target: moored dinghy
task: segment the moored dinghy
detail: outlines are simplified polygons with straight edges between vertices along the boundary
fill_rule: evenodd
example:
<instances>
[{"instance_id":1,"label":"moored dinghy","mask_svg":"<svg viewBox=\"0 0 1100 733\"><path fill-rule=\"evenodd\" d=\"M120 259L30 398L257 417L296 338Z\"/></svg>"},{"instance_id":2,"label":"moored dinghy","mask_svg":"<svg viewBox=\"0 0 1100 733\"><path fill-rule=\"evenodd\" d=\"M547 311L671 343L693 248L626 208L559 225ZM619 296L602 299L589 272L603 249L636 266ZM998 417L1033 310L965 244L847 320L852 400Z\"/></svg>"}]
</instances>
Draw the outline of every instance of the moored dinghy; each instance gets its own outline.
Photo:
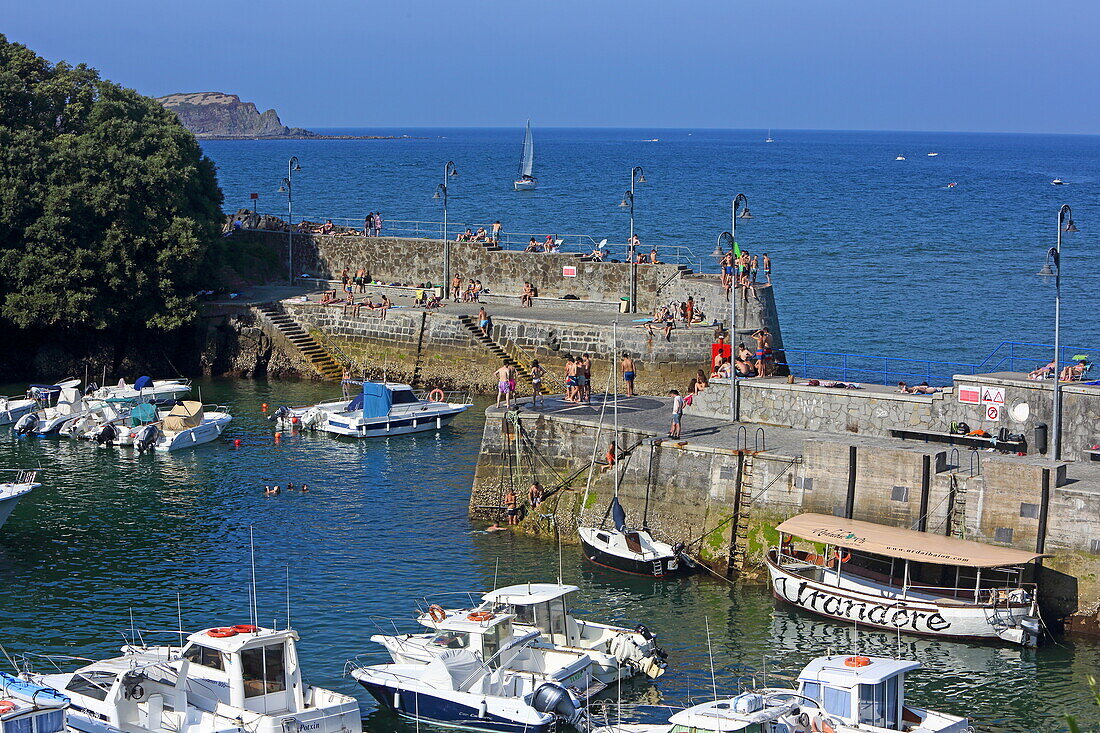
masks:
<instances>
[{"instance_id":1,"label":"moored dinghy","mask_svg":"<svg viewBox=\"0 0 1100 733\"><path fill-rule=\"evenodd\" d=\"M973 639L999 639L1027 646L1037 646L1041 632L1036 585L1023 582L1023 568L1043 554L813 513L799 515L779 524L780 545L769 550L766 560L775 597L817 614L846 622L925 635ZM794 537L823 544L826 552L794 548Z\"/></svg>"}]
</instances>

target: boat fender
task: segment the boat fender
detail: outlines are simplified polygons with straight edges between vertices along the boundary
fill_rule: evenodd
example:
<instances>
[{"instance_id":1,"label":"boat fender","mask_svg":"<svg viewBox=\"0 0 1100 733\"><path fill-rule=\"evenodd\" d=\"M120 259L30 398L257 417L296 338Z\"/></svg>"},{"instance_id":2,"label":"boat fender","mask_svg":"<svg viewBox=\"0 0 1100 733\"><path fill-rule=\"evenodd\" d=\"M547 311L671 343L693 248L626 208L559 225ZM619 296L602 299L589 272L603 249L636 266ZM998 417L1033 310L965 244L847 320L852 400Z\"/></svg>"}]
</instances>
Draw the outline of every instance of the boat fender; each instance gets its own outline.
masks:
<instances>
[{"instance_id":1,"label":"boat fender","mask_svg":"<svg viewBox=\"0 0 1100 733\"><path fill-rule=\"evenodd\" d=\"M432 604L428 609L429 616L437 623L442 622L446 617L446 612L442 607L436 604Z\"/></svg>"},{"instance_id":2,"label":"boat fender","mask_svg":"<svg viewBox=\"0 0 1100 733\"><path fill-rule=\"evenodd\" d=\"M401 709L401 697L399 691L395 691L393 695L393 707L396 711Z\"/></svg>"},{"instance_id":3,"label":"boat fender","mask_svg":"<svg viewBox=\"0 0 1100 733\"><path fill-rule=\"evenodd\" d=\"M488 711L487 700L484 698L482 698L479 704L478 711L478 716L480 719L484 719L488 716Z\"/></svg>"},{"instance_id":4,"label":"boat fender","mask_svg":"<svg viewBox=\"0 0 1100 733\"><path fill-rule=\"evenodd\" d=\"M38 417L32 413L29 413L20 418L15 427L15 433L18 435L26 435L32 432L38 425Z\"/></svg>"}]
</instances>

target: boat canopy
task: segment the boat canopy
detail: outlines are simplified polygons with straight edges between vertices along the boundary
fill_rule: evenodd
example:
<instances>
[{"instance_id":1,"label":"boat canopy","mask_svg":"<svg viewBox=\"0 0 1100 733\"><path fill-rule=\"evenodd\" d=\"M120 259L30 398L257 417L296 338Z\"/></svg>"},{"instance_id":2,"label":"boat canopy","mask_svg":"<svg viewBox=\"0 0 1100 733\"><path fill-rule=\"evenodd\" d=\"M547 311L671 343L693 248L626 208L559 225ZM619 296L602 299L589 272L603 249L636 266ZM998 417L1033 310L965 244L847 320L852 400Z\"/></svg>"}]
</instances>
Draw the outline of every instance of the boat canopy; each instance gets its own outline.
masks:
<instances>
[{"instance_id":1,"label":"boat canopy","mask_svg":"<svg viewBox=\"0 0 1100 733\"><path fill-rule=\"evenodd\" d=\"M141 376L135 381L134 385L135 389L140 391L141 390L152 387L154 386L154 382L151 377L147 376Z\"/></svg>"},{"instance_id":2,"label":"boat canopy","mask_svg":"<svg viewBox=\"0 0 1100 733\"><path fill-rule=\"evenodd\" d=\"M183 401L175 406L165 418L163 423L165 431L179 432L191 428L196 427L202 423L203 417L202 403L197 401Z\"/></svg>"},{"instance_id":3,"label":"boat canopy","mask_svg":"<svg viewBox=\"0 0 1100 733\"><path fill-rule=\"evenodd\" d=\"M777 531L808 540L905 560L937 564L981 568L991 568L1023 565L1045 556L1044 554L981 543L829 515L806 513L790 518L776 527Z\"/></svg>"},{"instance_id":4,"label":"boat canopy","mask_svg":"<svg viewBox=\"0 0 1100 733\"><path fill-rule=\"evenodd\" d=\"M135 406L131 409L129 423L131 427L136 427L154 422L158 419L157 411L154 405L147 403L143 403Z\"/></svg>"},{"instance_id":5,"label":"boat canopy","mask_svg":"<svg viewBox=\"0 0 1100 733\"><path fill-rule=\"evenodd\" d=\"M505 603L515 605L532 605L547 602L580 590L577 586L572 585L541 583L526 583L499 588L482 596L483 601L494 603Z\"/></svg>"},{"instance_id":6,"label":"boat canopy","mask_svg":"<svg viewBox=\"0 0 1100 733\"><path fill-rule=\"evenodd\" d=\"M378 418L388 416L392 403L392 395L390 390L385 384L373 382L364 381L362 385L362 391L353 398L346 407L346 413L362 409L364 418Z\"/></svg>"}]
</instances>

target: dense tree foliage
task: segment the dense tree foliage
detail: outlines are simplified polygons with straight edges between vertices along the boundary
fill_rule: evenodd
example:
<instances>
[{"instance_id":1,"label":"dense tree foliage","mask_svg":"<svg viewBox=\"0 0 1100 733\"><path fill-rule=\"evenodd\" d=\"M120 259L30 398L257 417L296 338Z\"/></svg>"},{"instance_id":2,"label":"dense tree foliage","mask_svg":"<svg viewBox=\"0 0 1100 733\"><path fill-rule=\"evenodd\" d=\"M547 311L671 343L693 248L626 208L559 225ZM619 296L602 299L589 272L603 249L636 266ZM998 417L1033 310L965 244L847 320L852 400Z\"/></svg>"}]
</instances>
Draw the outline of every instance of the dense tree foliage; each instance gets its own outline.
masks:
<instances>
[{"instance_id":1,"label":"dense tree foliage","mask_svg":"<svg viewBox=\"0 0 1100 733\"><path fill-rule=\"evenodd\" d=\"M218 239L222 217L214 166L174 115L155 101L100 78L96 71L84 65L52 64L0 34L0 316L19 327L108 330L136 327L175 329L193 320L202 267L209 245Z\"/></svg>"}]
</instances>

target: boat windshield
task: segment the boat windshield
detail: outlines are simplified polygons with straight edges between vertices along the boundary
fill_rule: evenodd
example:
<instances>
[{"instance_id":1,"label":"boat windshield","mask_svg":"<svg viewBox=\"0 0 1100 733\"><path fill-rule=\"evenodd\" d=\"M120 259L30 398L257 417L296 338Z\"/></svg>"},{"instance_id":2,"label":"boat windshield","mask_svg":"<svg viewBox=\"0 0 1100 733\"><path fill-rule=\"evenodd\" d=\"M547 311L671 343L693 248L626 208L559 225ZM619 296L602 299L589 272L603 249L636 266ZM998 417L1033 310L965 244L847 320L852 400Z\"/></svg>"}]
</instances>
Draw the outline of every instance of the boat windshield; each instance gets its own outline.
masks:
<instances>
[{"instance_id":1,"label":"boat windshield","mask_svg":"<svg viewBox=\"0 0 1100 733\"><path fill-rule=\"evenodd\" d=\"M462 649L469 648L470 644L470 633L451 631L444 631L435 635L430 642L433 645L443 647L449 649Z\"/></svg>"},{"instance_id":2,"label":"boat windshield","mask_svg":"<svg viewBox=\"0 0 1100 733\"><path fill-rule=\"evenodd\" d=\"M91 670L81 673L75 674L64 689L68 691L102 701L106 699L108 693L117 678L113 672Z\"/></svg>"},{"instance_id":3,"label":"boat windshield","mask_svg":"<svg viewBox=\"0 0 1100 733\"><path fill-rule=\"evenodd\" d=\"M419 403L419 400L411 390L391 390L391 404L412 404Z\"/></svg>"},{"instance_id":4,"label":"boat windshield","mask_svg":"<svg viewBox=\"0 0 1100 733\"><path fill-rule=\"evenodd\" d=\"M224 670L224 666L221 653L216 650L196 644L193 644L184 652L183 657L191 662L191 663L218 670Z\"/></svg>"}]
</instances>

